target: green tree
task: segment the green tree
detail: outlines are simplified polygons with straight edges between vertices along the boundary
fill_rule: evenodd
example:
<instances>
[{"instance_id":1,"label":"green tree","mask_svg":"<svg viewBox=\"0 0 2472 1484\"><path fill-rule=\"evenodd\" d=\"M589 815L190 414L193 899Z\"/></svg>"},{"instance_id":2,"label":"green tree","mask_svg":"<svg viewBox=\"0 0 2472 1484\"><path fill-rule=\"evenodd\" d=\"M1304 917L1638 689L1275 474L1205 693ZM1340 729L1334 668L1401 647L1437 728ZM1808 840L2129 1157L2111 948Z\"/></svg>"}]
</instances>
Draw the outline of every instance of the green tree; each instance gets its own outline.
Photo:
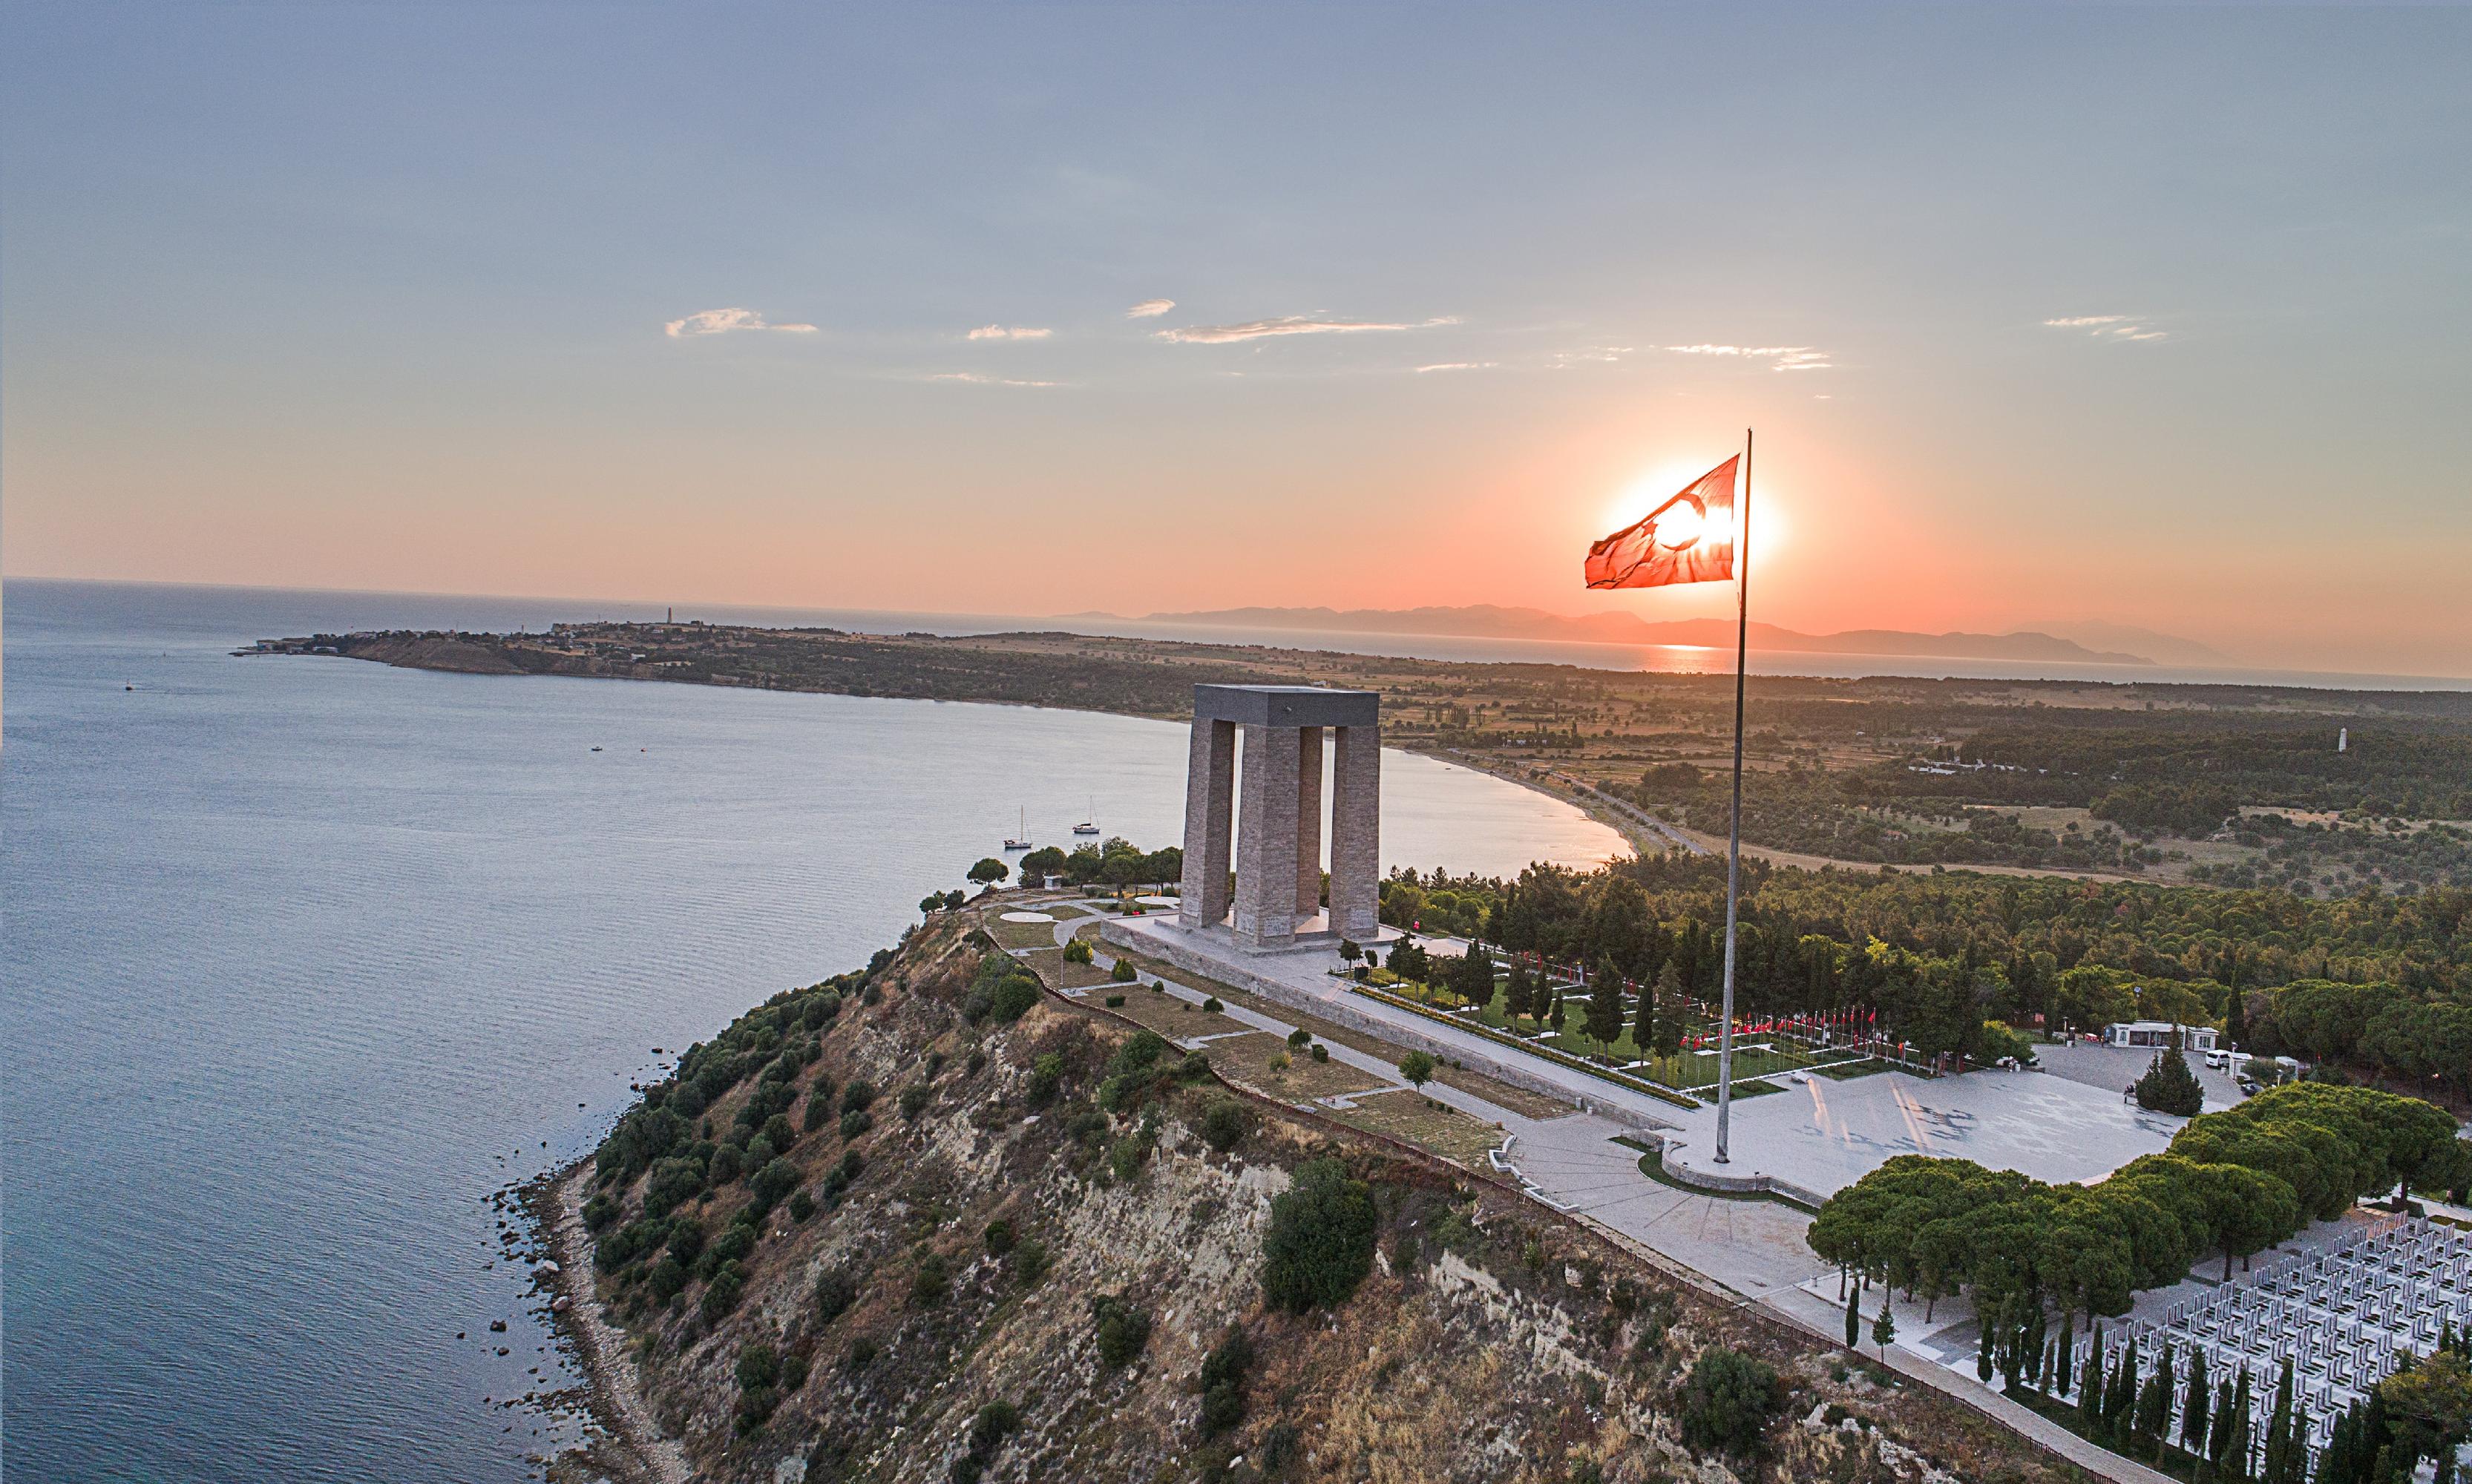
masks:
<instances>
[{"instance_id":1,"label":"green tree","mask_svg":"<svg viewBox=\"0 0 2472 1484\"><path fill-rule=\"evenodd\" d=\"M1412 1050L1406 1054L1398 1064L1400 1074L1420 1091L1425 1084L1432 1079L1437 1068L1435 1058L1422 1050Z\"/></svg>"},{"instance_id":2,"label":"green tree","mask_svg":"<svg viewBox=\"0 0 2472 1484\"><path fill-rule=\"evenodd\" d=\"M1344 1303L1371 1269L1378 1219L1369 1185L1351 1176L1340 1160L1325 1158L1306 1162L1296 1171L1293 1188L1272 1199L1270 1226L1265 1237L1262 1281L1266 1303L1297 1314Z\"/></svg>"},{"instance_id":3,"label":"green tree","mask_svg":"<svg viewBox=\"0 0 2472 1484\"><path fill-rule=\"evenodd\" d=\"M1880 1308L1872 1326L1872 1339L1884 1361L1886 1346L1895 1338L1896 1329L1890 1307L1891 1291L1887 1285L1883 1285Z\"/></svg>"},{"instance_id":4,"label":"green tree","mask_svg":"<svg viewBox=\"0 0 2472 1484\"><path fill-rule=\"evenodd\" d=\"M1582 1022L1582 1031L1604 1050L1622 1035L1621 976L1614 971L1609 959L1603 961L1589 983L1590 996Z\"/></svg>"},{"instance_id":5,"label":"green tree","mask_svg":"<svg viewBox=\"0 0 2472 1484\"><path fill-rule=\"evenodd\" d=\"M970 867L966 874L966 879L973 883L988 885L1005 881L1010 874L1010 867L1002 860L990 857L982 859Z\"/></svg>"},{"instance_id":6,"label":"green tree","mask_svg":"<svg viewBox=\"0 0 2472 1484\"><path fill-rule=\"evenodd\" d=\"M1860 1285L1856 1284L1848 1288L1843 1318L1845 1344L1850 1351L1858 1348L1861 1331L1859 1305Z\"/></svg>"},{"instance_id":7,"label":"green tree","mask_svg":"<svg viewBox=\"0 0 2472 1484\"><path fill-rule=\"evenodd\" d=\"M2202 1111L2203 1092L2176 1043L2158 1051L2149 1069L2133 1086L2137 1104L2146 1110L2191 1118Z\"/></svg>"}]
</instances>

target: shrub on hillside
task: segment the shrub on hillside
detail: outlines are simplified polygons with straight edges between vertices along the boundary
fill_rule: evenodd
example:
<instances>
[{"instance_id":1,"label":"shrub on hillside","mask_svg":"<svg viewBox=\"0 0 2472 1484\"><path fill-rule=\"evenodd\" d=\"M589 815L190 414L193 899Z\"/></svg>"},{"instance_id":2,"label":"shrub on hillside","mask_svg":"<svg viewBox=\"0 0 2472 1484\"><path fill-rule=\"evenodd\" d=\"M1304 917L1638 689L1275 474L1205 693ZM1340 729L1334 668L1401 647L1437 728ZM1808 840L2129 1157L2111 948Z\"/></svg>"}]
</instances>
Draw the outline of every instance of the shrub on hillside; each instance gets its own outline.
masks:
<instances>
[{"instance_id":1,"label":"shrub on hillside","mask_svg":"<svg viewBox=\"0 0 2472 1484\"><path fill-rule=\"evenodd\" d=\"M830 1323L848 1310L856 1301L858 1294L856 1284L845 1270L832 1268L819 1274L814 1286L813 1299L820 1322Z\"/></svg>"},{"instance_id":2,"label":"shrub on hillside","mask_svg":"<svg viewBox=\"0 0 2472 1484\"><path fill-rule=\"evenodd\" d=\"M1098 1295L1090 1301L1100 1360L1109 1370L1120 1370L1137 1357L1146 1346L1153 1322L1147 1313L1114 1295Z\"/></svg>"},{"instance_id":3,"label":"shrub on hillside","mask_svg":"<svg viewBox=\"0 0 2472 1484\"><path fill-rule=\"evenodd\" d=\"M1371 1269L1378 1221L1369 1185L1351 1177L1338 1159L1310 1160L1297 1169L1294 1188L1273 1199L1262 1278L1266 1303L1299 1314L1318 1307L1334 1307L1349 1298Z\"/></svg>"},{"instance_id":4,"label":"shrub on hillside","mask_svg":"<svg viewBox=\"0 0 2472 1484\"><path fill-rule=\"evenodd\" d=\"M1197 1121L1198 1132L1210 1146L1224 1153L1242 1142L1249 1131L1250 1118L1244 1104L1236 1098L1223 1094L1212 1097L1204 1105Z\"/></svg>"},{"instance_id":5,"label":"shrub on hillside","mask_svg":"<svg viewBox=\"0 0 2472 1484\"><path fill-rule=\"evenodd\" d=\"M1200 1433L1205 1441L1232 1429L1242 1421L1246 1405L1244 1388L1253 1356L1249 1342L1241 1327L1230 1324L1222 1342L1206 1354L1199 1378L1203 1397L1200 1420Z\"/></svg>"},{"instance_id":6,"label":"shrub on hillside","mask_svg":"<svg viewBox=\"0 0 2472 1484\"><path fill-rule=\"evenodd\" d=\"M1684 1440L1694 1448L1748 1459L1759 1452L1785 1399L1777 1373L1767 1364L1734 1350L1712 1346L1695 1361L1683 1391L1680 1420Z\"/></svg>"}]
</instances>

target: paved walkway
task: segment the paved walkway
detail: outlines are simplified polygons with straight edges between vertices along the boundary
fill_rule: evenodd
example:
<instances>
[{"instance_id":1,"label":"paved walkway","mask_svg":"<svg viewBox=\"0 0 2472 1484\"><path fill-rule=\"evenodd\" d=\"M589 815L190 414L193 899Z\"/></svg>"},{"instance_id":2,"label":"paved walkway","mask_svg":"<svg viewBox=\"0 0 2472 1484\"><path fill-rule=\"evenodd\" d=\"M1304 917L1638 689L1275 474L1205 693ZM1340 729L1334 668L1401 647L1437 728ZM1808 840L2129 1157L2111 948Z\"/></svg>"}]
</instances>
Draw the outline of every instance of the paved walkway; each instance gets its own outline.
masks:
<instances>
[{"instance_id":1,"label":"paved walkway","mask_svg":"<svg viewBox=\"0 0 2472 1484\"><path fill-rule=\"evenodd\" d=\"M1504 1129L1507 1138L1494 1162L1534 1200L1600 1231L1618 1244L1721 1300L1752 1306L1832 1345L1842 1345L1842 1307L1800 1287L1831 1271L1811 1253L1804 1239L1810 1213L1775 1200L1722 1197L1675 1188L1649 1177L1638 1167L1643 1151L1614 1141L1628 1132L1610 1119L1581 1112L1549 1119L1531 1119L1475 1095L1438 1082L1426 1085L1422 1095ZM2100 1476L2125 1484L2171 1484L2166 1475L2091 1443L1899 1342L1890 1346L1885 1363L1906 1377L1937 1389ZM1385 1080L1385 1091L1407 1088L1391 1063L1351 1048L1325 1043L1332 1060ZM1272 1015L1230 1004L1222 1013L1239 1025L1282 1036L1296 1027ZM1081 914L1062 903L1039 906L1059 914L1053 934L1059 947L1099 914ZM1177 975L1144 972L1167 992L1197 1005L1210 995ZM1111 970L1115 957L1094 939L1093 964ZM1178 1043L1192 1048L1227 1032L1216 1032ZM1116 986L1064 992L1077 999ZM1902 1074L1885 1073L1862 1081L1878 1082Z\"/></svg>"}]
</instances>

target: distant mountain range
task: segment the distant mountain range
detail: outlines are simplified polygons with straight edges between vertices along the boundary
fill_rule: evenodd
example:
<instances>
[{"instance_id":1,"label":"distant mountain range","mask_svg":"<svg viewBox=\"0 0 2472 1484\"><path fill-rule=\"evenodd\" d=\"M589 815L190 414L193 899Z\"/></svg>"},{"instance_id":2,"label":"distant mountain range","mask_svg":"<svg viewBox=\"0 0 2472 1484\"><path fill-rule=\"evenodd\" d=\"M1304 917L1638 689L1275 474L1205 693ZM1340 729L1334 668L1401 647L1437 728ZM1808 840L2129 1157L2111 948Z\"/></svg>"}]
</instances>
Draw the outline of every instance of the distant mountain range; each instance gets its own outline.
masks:
<instances>
[{"instance_id":1,"label":"distant mountain range","mask_svg":"<svg viewBox=\"0 0 2472 1484\"><path fill-rule=\"evenodd\" d=\"M1734 642L1735 624L1722 618L1651 622L1627 613L1566 615L1521 607L1470 605L1387 609L1336 610L1328 607L1245 607L1220 610L1151 613L1142 621L1259 629L1473 636L1722 648ZM1955 632L1933 634L1885 629L1860 629L1815 635L1761 623L1749 624L1753 646L1768 650L2137 665L2157 664L2150 654L2100 648L2040 628L1994 635ZM2080 624L2063 625L2099 642L2117 634L2117 642L2142 641L2140 648L2170 650L2175 663L2231 664L2225 656L2194 642L2114 625ZM1120 614L1083 613L1065 617L1122 620Z\"/></svg>"}]
</instances>

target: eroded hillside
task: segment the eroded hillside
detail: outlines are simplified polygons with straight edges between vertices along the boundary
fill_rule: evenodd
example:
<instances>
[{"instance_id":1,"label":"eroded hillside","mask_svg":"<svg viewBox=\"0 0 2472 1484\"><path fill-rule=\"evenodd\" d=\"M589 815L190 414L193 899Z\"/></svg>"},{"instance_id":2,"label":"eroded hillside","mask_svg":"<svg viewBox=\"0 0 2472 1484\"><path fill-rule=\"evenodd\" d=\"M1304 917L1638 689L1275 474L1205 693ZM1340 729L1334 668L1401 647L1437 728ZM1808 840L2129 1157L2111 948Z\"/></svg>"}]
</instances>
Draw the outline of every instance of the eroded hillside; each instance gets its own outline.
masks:
<instances>
[{"instance_id":1,"label":"eroded hillside","mask_svg":"<svg viewBox=\"0 0 2472 1484\"><path fill-rule=\"evenodd\" d=\"M679 1076L652 1090L571 1187L595 1231L597 1292L637 1362L647 1410L683 1445L684 1465L612 1444L561 1469L733 1480L1220 1479L1508 1480L2077 1478L2076 1472L1947 1400L1884 1384L1842 1351L1709 1299L1488 1181L1230 1092L1195 1053L1040 991L957 913L862 972L776 998L683 1060Z\"/></svg>"}]
</instances>

